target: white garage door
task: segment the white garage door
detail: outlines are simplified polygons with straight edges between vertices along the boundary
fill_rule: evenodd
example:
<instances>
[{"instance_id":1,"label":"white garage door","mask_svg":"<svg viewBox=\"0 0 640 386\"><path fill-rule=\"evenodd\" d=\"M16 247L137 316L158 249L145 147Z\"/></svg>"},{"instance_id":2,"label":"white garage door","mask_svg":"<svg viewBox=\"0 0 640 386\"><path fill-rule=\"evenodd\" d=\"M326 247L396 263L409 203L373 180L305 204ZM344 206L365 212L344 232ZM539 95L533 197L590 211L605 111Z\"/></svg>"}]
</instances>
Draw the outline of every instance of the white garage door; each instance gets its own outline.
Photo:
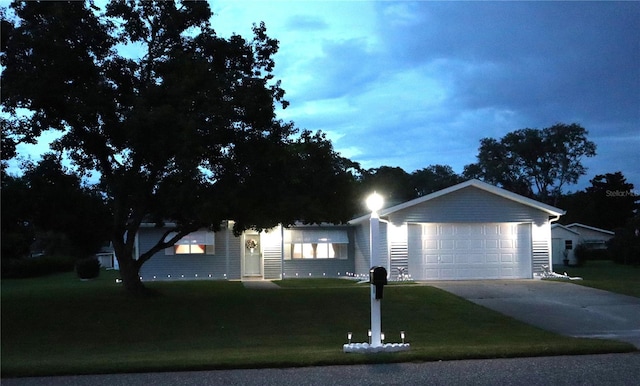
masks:
<instances>
[{"instance_id":1,"label":"white garage door","mask_svg":"<svg viewBox=\"0 0 640 386\"><path fill-rule=\"evenodd\" d=\"M414 226L409 238L410 249L409 270L413 278L421 280L499 279L531 277L531 231L530 224L505 223L466 223L440 224L422 224Z\"/></svg>"}]
</instances>

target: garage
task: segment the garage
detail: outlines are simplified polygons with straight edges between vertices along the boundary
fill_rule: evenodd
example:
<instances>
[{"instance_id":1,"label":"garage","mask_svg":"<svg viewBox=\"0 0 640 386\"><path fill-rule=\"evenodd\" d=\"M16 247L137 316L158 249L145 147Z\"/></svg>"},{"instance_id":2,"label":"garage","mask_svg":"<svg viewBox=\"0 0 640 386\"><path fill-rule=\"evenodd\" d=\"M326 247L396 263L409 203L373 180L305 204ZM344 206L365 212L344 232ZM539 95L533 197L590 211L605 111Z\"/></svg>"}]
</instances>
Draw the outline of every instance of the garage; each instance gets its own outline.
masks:
<instances>
[{"instance_id":1,"label":"garage","mask_svg":"<svg viewBox=\"0 0 640 386\"><path fill-rule=\"evenodd\" d=\"M531 278L531 257L530 224L508 223L431 223L412 226L412 235L408 238L412 241L409 246L409 270L414 278L420 280L502 279Z\"/></svg>"},{"instance_id":2,"label":"garage","mask_svg":"<svg viewBox=\"0 0 640 386\"><path fill-rule=\"evenodd\" d=\"M392 276L401 271L416 280L468 280L532 278L543 273L546 266L551 265L551 223L556 221L564 214L562 210L489 184L476 180L470 180L415 199L379 210L377 221L373 215L360 217L349 222L357 227L355 232L356 250L355 260L357 273L366 275L370 266L385 266ZM370 222L380 221L376 242L370 244L371 232ZM371 255L369 249L374 244L377 252Z\"/></svg>"}]
</instances>

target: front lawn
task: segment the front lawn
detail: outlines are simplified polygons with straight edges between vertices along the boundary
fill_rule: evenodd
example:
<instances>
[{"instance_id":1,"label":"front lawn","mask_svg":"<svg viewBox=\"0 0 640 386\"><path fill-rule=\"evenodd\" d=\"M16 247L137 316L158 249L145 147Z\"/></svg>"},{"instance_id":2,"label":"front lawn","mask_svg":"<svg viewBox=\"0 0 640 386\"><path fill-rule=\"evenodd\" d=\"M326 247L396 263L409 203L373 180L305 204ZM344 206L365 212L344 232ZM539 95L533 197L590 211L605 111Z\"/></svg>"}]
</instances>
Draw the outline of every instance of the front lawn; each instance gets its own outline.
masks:
<instances>
[{"instance_id":1,"label":"front lawn","mask_svg":"<svg viewBox=\"0 0 640 386\"><path fill-rule=\"evenodd\" d=\"M364 342L369 322L369 286L346 282L292 282L296 287L277 290L249 290L239 282L211 281L156 282L146 284L162 293L157 297L142 299L129 297L115 281L117 271L103 271L97 280L81 282L71 274L61 274L43 278L2 281L2 316L1 347L3 376L31 376L40 375L298 366L406 361L450 360L455 359L619 352L634 351L633 346L619 342L562 337L524 324L429 286L388 286L382 305L382 325L388 342L399 342L399 330L405 331L412 350L403 353L370 355L362 354L343 354L342 349L348 331L353 331L353 342Z\"/></svg>"},{"instance_id":2,"label":"front lawn","mask_svg":"<svg viewBox=\"0 0 640 386\"><path fill-rule=\"evenodd\" d=\"M583 280L570 281L573 283L636 297L640 297L640 267L634 266L617 264L608 260L593 260L587 262L582 266L571 266L567 267L561 266L554 266L555 272L560 273L566 272L570 276L582 277Z\"/></svg>"}]
</instances>

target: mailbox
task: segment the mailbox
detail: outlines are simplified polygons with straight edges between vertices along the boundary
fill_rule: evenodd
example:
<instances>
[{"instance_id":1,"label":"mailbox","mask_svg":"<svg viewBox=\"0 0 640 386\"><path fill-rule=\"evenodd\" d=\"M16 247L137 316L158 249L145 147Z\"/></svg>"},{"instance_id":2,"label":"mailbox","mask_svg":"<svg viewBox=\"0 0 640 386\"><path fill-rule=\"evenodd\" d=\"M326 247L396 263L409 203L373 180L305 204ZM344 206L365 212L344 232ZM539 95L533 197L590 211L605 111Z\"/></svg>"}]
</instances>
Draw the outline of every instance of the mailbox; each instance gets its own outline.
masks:
<instances>
[{"instance_id":1,"label":"mailbox","mask_svg":"<svg viewBox=\"0 0 640 386\"><path fill-rule=\"evenodd\" d=\"M383 289L387 282L387 270L383 267L378 266L370 268L370 284L375 286L375 299L383 299Z\"/></svg>"}]
</instances>

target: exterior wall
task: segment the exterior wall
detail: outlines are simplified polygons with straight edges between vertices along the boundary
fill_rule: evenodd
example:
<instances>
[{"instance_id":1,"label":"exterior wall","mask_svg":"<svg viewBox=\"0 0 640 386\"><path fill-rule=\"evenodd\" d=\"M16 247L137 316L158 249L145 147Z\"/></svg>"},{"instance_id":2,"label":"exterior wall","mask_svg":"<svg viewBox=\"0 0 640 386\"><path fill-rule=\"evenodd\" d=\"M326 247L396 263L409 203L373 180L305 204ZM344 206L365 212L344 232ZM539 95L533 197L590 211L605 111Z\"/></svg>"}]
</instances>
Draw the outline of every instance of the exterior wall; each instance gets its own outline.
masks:
<instances>
[{"instance_id":1,"label":"exterior wall","mask_svg":"<svg viewBox=\"0 0 640 386\"><path fill-rule=\"evenodd\" d=\"M543 264L552 267L551 250L551 230L549 220L541 224L535 223L531 225L532 255L532 266L534 275L543 273Z\"/></svg>"},{"instance_id":2,"label":"exterior wall","mask_svg":"<svg viewBox=\"0 0 640 386\"><path fill-rule=\"evenodd\" d=\"M354 230L355 259L354 266L355 274L367 280L369 279L369 271L372 266L370 250L370 221L366 220L356 226ZM379 224L378 252L378 256L380 260L379 264L383 266L387 269L389 275L392 275L391 268L390 253L387 241L387 228L388 224L381 220Z\"/></svg>"},{"instance_id":3,"label":"exterior wall","mask_svg":"<svg viewBox=\"0 0 640 386\"><path fill-rule=\"evenodd\" d=\"M354 268L356 275L368 275L370 267L370 257L369 246L370 234L369 221L366 221L359 224L355 227L354 234L355 253L354 254Z\"/></svg>"},{"instance_id":4,"label":"exterior wall","mask_svg":"<svg viewBox=\"0 0 640 386\"><path fill-rule=\"evenodd\" d=\"M285 260L285 270L283 278L300 278L337 277L342 277L354 272L354 259L319 259L307 260L297 259L295 260Z\"/></svg>"},{"instance_id":5,"label":"exterior wall","mask_svg":"<svg viewBox=\"0 0 640 386\"><path fill-rule=\"evenodd\" d=\"M282 231L281 227L276 227L267 232L261 233L263 268L262 270L264 279L281 279L282 277Z\"/></svg>"},{"instance_id":6,"label":"exterior wall","mask_svg":"<svg viewBox=\"0 0 640 386\"><path fill-rule=\"evenodd\" d=\"M575 233L562 227L552 227L551 231L552 233L552 263L555 265L560 265L564 264L563 259L564 261L565 240L572 240L572 249L568 251L567 257L570 264L576 263L574 251L579 242L578 240L579 236Z\"/></svg>"},{"instance_id":7,"label":"exterior wall","mask_svg":"<svg viewBox=\"0 0 640 386\"><path fill-rule=\"evenodd\" d=\"M427 222L444 223L467 222L487 222L491 223L512 222L534 222L541 224L548 221L547 213L496 195L486 191L470 186L448 194L405 209L400 210L389 215L389 220L394 223L423 223Z\"/></svg>"},{"instance_id":8,"label":"exterior wall","mask_svg":"<svg viewBox=\"0 0 640 386\"><path fill-rule=\"evenodd\" d=\"M143 281L160 280L188 279L192 280L199 279L238 279L238 272L231 269L234 265L239 265L239 259L231 257L226 251L233 249L232 237L226 238L230 230L224 230L215 233L215 239L214 254L180 255L166 255L164 251L158 252L141 267L140 273ZM154 228L141 228L138 237L138 251L145 251L151 248L164 233L164 229Z\"/></svg>"},{"instance_id":9,"label":"exterior wall","mask_svg":"<svg viewBox=\"0 0 640 386\"><path fill-rule=\"evenodd\" d=\"M231 228L224 232L225 254L225 269L227 273L227 277L230 279L236 280L241 278L241 256L243 248L241 237L234 236L232 230L232 226L228 226ZM216 241L218 240L216 236Z\"/></svg>"},{"instance_id":10,"label":"exterior wall","mask_svg":"<svg viewBox=\"0 0 640 386\"><path fill-rule=\"evenodd\" d=\"M323 229L333 229L346 230L348 237L347 259L336 258L326 259L283 259L283 278L300 278L337 277L352 276L356 270L355 265L356 260L354 257L357 249L354 244L356 241L356 236L353 227L339 226L330 226ZM321 231L324 227L312 227Z\"/></svg>"},{"instance_id":11,"label":"exterior wall","mask_svg":"<svg viewBox=\"0 0 640 386\"><path fill-rule=\"evenodd\" d=\"M401 269L405 274L409 274L408 268L409 264L408 257L409 259L408 240L408 229L407 224L402 224L398 225L392 224L387 224L388 245L388 251L390 263L389 266L389 279L398 279Z\"/></svg>"},{"instance_id":12,"label":"exterior wall","mask_svg":"<svg viewBox=\"0 0 640 386\"><path fill-rule=\"evenodd\" d=\"M614 236L613 234L609 234L595 230L575 225L569 229L571 229L579 233L579 243L584 243L588 245L593 248L606 248L606 242Z\"/></svg>"},{"instance_id":13,"label":"exterior wall","mask_svg":"<svg viewBox=\"0 0 640 386\"><path fill-rule=\"evenodd\" d=\"M242 258L244 251L243 237L234 236L231 229L222 229L215 233L214 254L180 255L166 255L164 251L158 252L142 266L140 273L144 281L157 280L165 280L224 279L235 280L242 279ZM346 259L335 258L329 259L298 259L284 260L283 255L282 229L278 227L260 234L260 245L262 257L261 268L263 278L269 280L285 278L306 277L333 277L346 276L355 272L355 234L352 227L339 227L347 232L349 241ZM145 251L152 247L166 230L157 228L141 228L138 237L137 251Z\"/></svg>"}]
</instances>

